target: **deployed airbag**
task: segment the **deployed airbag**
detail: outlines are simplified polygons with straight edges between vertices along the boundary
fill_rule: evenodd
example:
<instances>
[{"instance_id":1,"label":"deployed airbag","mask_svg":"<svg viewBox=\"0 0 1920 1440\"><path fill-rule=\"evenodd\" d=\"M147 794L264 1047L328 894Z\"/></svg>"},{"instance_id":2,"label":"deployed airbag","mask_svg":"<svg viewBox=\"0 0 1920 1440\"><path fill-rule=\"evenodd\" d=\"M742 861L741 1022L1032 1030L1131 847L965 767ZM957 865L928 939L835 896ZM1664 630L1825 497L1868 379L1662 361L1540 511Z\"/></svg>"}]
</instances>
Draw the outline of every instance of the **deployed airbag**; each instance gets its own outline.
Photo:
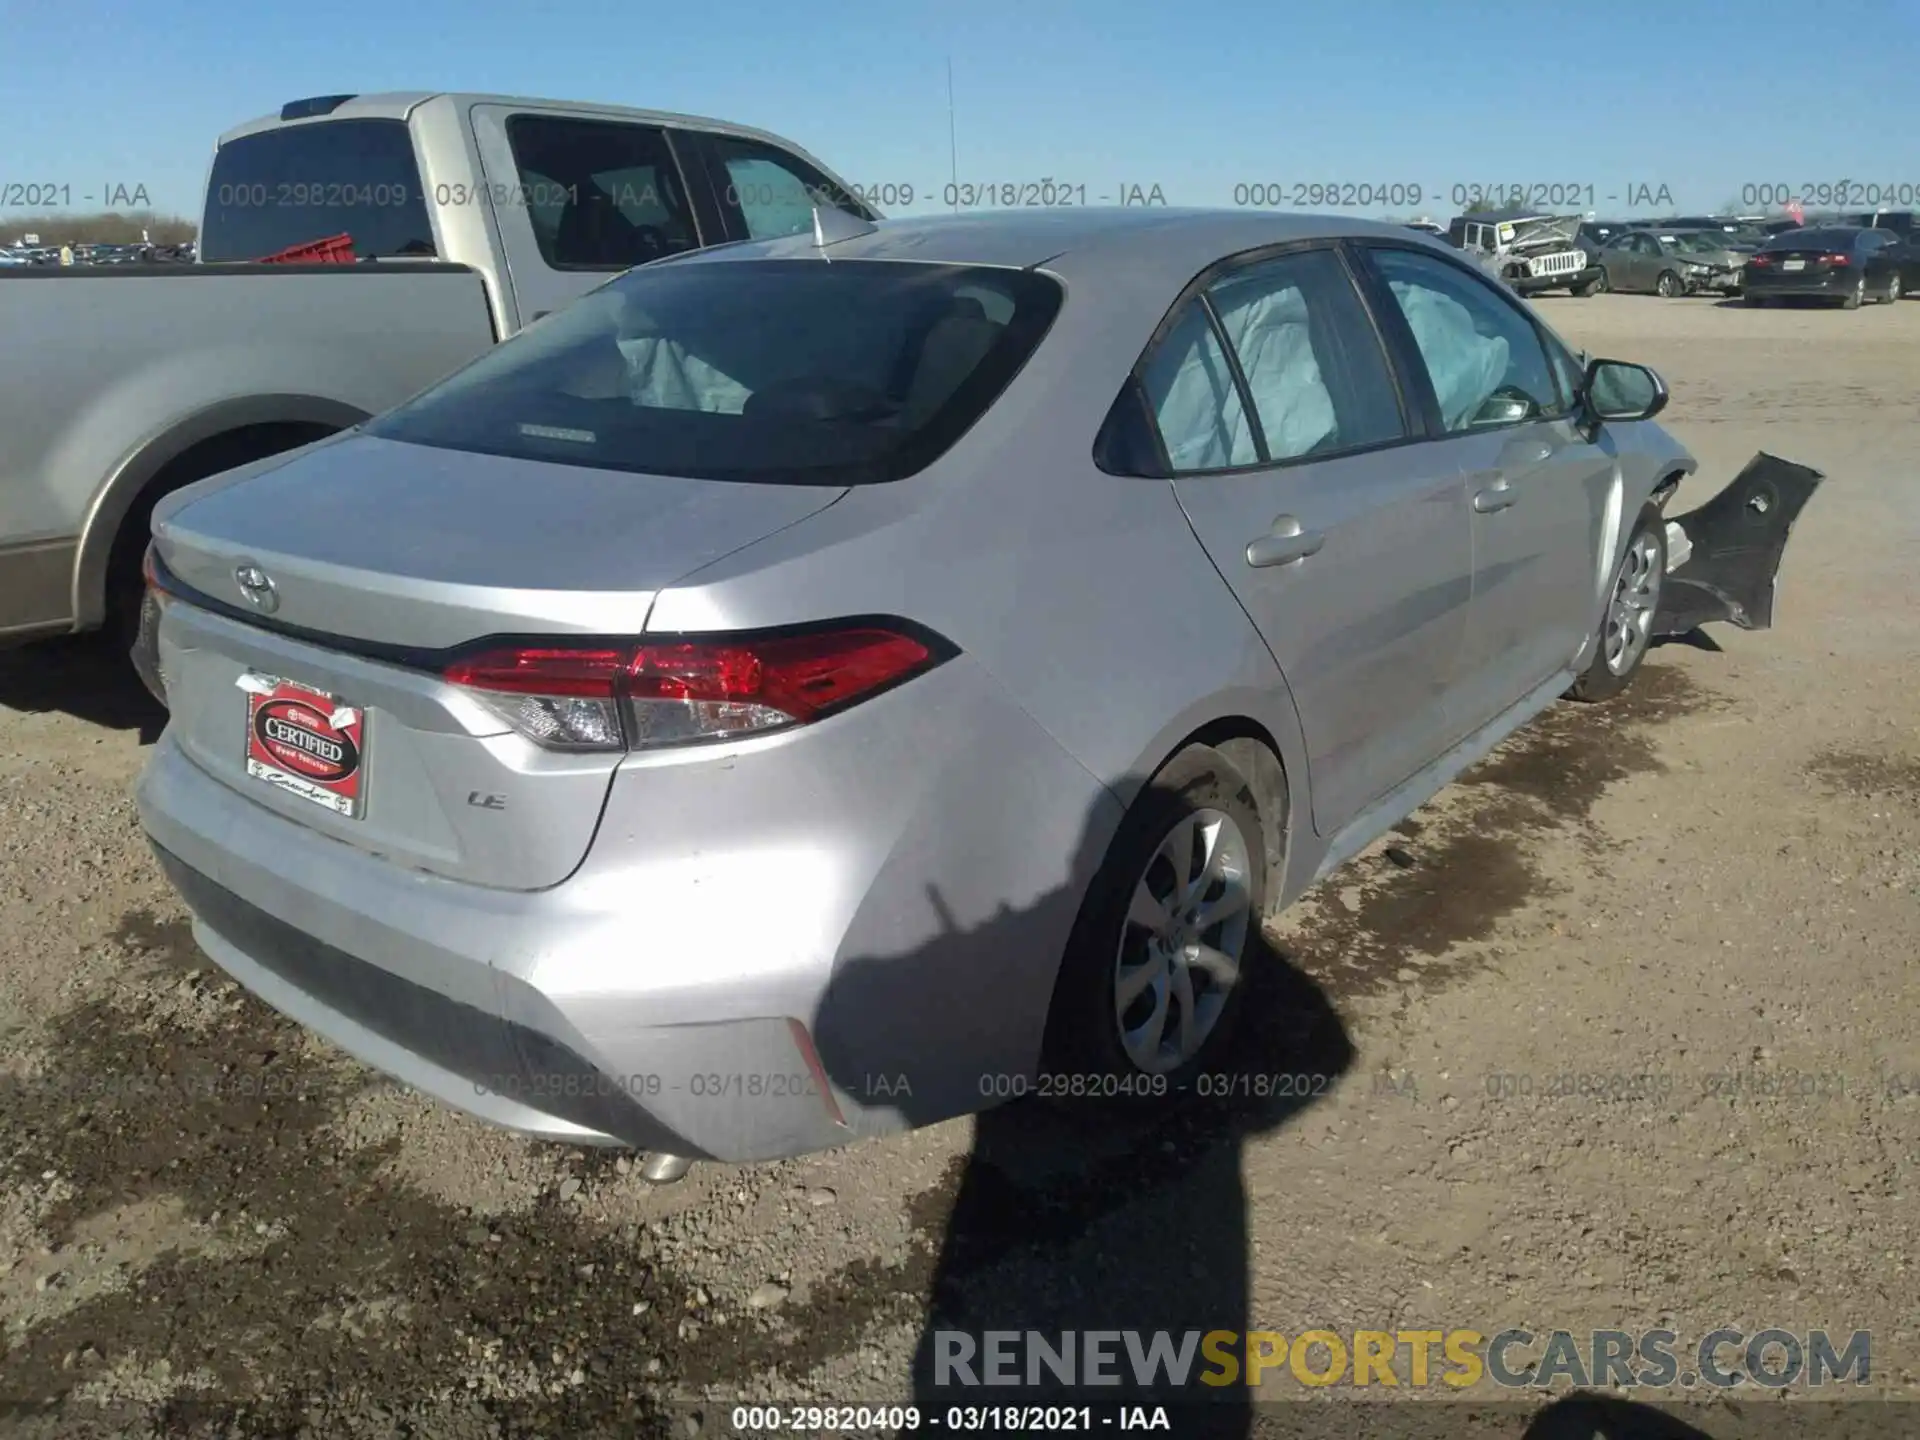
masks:
<instances>
[{"instance_id":1,"label":"deployed airbag","mask_svg":"<svg viewBox=\"0 0 1920 1440\"><path fill-rule=\"evenodd\" d=\"M1243 369L1272 458L1287 459L1305 455L1334 433L1337 423L1333 401L1313 350L1306 302L1299 288L1260 292L1250 286L1243 289L1252 292L1244 302L1236 303L1232 289L1218 302L1217 313Z\"/></svg>"},{"instance_id":2,"label":"deployed airbag","mask_svg":"<svg viewBox=\"0 0 1920 1440\"><path fill-rule=\"evenodd\" d=\"M744 386L688 350L684 344L659 333L656 322L628 297L623 305L616 342L626 366L628 396L637 407L741 414L750 391Z\"/></svg>"},{"instance_id":3,"label":"deployed airbag","mask_svg":"<svg viewBox=\"0 0 1920 1440\"><path fill-rule=\"evenodd\" d=\"M1392 290L1412 330L1431 377L1445 427L1450 431L1462 429L1502 383L1508 369L1509 347L1504 337L1483 335L1475 328L1469 311L1457 301L1432 289L1392 280Z\"/></svg>"}]
</instances>

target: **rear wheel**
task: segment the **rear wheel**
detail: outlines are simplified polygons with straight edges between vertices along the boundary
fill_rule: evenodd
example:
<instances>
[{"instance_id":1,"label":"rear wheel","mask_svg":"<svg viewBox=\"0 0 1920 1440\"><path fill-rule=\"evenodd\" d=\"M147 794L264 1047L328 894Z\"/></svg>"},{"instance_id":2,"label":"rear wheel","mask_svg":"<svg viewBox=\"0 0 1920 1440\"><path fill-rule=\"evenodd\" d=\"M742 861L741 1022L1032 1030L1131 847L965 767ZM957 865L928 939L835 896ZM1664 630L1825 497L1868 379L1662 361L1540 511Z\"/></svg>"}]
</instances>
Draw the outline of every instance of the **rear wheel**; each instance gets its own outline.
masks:
<instances>
[{"instance_id":1,"label":"rear wheel","mask_svg":"<svg viewBox=\"0 0 1920 1440\"><path fill-rule=\"evenodd\" d=\"M1856 310L1861 307L1866 295L1866 280L1863 274L1857 281L1853 290L1843 299L1841 308L1848 310Z\"/></svg>"},{"instance_id":2,"label":"rear wheel","mask_svg":"<svg viewBox=\"0 0 1920 1440\"><path fill-rule=\"evenodd\" d=\"M1656 283L1656 293L1662 298L1674 298L1682 293L1683 287L1678 276L1673 271L1662 271Z\"/></svg>"},{"instance_id":3,"label":"rear wheel","mask_svg":"<svg viewBox=\"0 0 1920 1440\"><path fill-rule=\"evenodd\" d=\"M1663 586L1667 559L1665 523L1659 511L1650 506L1644 508L1617 568L1591 663L1567 693L1571 699L1590 702L1609 698L1627 688L1650 647L1653 623Z\"/></svg>"},{"instance_id":4,"label":"rear wheel","mask_svg":"<svg viewBox=\"0 0 1920 1440\"><path fill-rule=\"evenodd\" d=\"M1246 986L1240 970L1255 947L1262 915L1267 861L1260 814L1248 781L1218 750L1196 744L1181 751L1149 782L1124 818L1081 908L1062 963L1049 1010L1043 1067L1047 1074L1097 1077L1108 1084L1082 1087L1097 1097L1137 1106L1142 1098L1174 1100L1230 1043Z\"/></svg>"}]
</instances>

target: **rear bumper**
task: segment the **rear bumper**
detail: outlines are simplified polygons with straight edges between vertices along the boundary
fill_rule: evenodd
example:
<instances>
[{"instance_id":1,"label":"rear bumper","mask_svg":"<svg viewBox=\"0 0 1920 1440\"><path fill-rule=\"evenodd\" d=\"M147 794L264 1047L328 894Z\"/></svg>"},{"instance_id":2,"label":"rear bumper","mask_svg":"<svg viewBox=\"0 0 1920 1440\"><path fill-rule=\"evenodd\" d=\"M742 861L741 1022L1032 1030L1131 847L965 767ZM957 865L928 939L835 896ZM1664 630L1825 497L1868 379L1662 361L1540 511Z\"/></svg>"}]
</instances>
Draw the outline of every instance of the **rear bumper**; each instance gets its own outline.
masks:
<instances>
[{"instance_id":1,"label":"rear bumper","mask_svg":"<svg viewBox=\"0 0 1920 1440\"><path fill-rule=\"evenodd\" d=\"M1119 814L1111 795L963 658L809 732L730 748L698 763L629 763L614 781L591 853L571 879L542 891L503 891L404 868L293 821L205 773L167 732L153 749L137 793L142 822L207 954L262 999L375 1068L495 1125L562 1142L635 1146L705 1159L751 1161L805 1153L983 1108L1036 1068L1054 976L1085 883Z\"/></svg>"},{"instance_id":2,"label":"rear bumper","mask_svg":"<svg viewBox=\"0 0 1920 1440\"><path fill-rule=\"evenodd\" d=\"M1788 297L1825 298L1843 300L1854 291L1859 279L1858 270L1809 271L1786 275L1775 273L1758 277L1748 272L1741 287L1745 295L1765 298Z\"/></svg>"}]
</instances>

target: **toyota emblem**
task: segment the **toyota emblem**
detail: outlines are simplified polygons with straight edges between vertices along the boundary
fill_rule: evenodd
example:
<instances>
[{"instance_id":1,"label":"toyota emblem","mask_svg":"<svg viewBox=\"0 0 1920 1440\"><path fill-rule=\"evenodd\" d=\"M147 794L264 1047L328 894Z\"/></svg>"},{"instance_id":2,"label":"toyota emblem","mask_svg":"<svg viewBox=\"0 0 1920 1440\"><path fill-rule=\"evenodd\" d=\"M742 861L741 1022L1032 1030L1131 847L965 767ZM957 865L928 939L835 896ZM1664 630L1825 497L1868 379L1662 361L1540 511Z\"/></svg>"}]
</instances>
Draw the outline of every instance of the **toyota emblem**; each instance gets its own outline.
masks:
<instances>
[{"instance_id":1,"label":"toyota emblem","mask_svg":"<svg viewBox=\"0 0 1920 1440\"><path fill-rule=\"evenodd\" d=\"M234 572L234 578L249 602L256 608L265 613L271 613L278 609L279 599L274 583L264 570L251 563L238 566Z\"/></svg>"}]
</instances>

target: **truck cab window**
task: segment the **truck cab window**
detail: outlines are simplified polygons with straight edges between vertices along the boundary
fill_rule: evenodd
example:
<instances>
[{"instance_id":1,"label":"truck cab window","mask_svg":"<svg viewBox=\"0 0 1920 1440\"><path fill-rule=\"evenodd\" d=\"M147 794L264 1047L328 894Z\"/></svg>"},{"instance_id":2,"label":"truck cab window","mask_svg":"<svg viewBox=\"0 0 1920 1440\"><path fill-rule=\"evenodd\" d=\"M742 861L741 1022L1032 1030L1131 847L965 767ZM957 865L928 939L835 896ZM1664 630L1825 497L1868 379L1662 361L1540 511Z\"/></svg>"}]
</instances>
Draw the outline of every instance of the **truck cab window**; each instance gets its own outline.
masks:
<instances>
[{"instance_id":1,"label":"truck cab window","mask_svg":"<svg viewBox=\"0 0 1920 1440\"><path fill-rule=\"evenodd\" d=\"M714 177L724 210L738 215L737 229L746 238L763 239L805 232L810 229L815 206L839 208L866 219L874 218L871 212L813 167L788 152L756 141L730 135L713 135L707 138L720 171Z\"/></svg>"},{"instance_id":2,"label":"truck cab window","mask_svg":"<svg viewBox=\"0 0 1920 1440\"><path fill-rule=\"evenodd\" d=\"M210 176L199 243L202 261L255 261L305 243L350 235L354 258L433 257L437 250L409 128L402 120L344 119L286 125L231 140L218 149Z\"/></svg>"},{"instance_id":3,"label":"truck cab window","mask_svg":"<svg viewBox=\"0 0 1920 1440\"><path fill-rule=\"evenodd\" d=\"M680 173L663 131L655 126L521 114L508 122L507 133L536 240L547 263L554 268L621 270L699 246L700 240Z\"/></svg>"}]
</instances>

